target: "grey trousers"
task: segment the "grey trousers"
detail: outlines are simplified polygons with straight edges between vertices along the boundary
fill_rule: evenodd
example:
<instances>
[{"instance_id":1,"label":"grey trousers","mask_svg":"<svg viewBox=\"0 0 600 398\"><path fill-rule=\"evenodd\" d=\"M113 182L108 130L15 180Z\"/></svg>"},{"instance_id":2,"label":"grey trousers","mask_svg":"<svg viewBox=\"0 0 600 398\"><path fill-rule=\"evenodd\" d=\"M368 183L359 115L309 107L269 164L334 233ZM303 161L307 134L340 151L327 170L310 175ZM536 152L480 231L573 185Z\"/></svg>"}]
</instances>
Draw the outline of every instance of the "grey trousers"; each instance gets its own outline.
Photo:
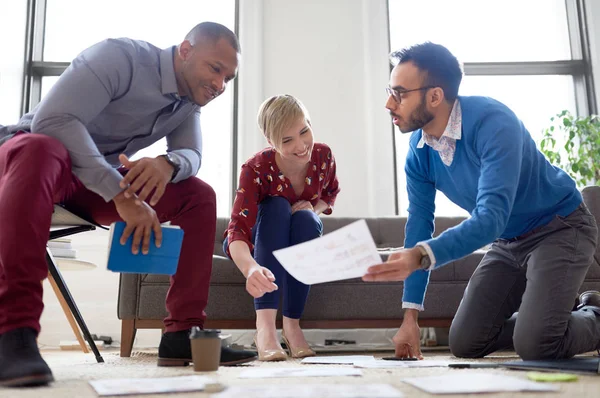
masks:
<instances>
[{"instance_id":1,"label":"grey trousers","mask_svg":"<svg viewBox=\"0 0 600 398\"><path fill-rule=\"evenodd\" d=\"M449 341L451 352L458 357L473 358L482 357L500 349L514 349L523 360L568 358L578 354L598 349L600 345L600 308L589 306L573 312L575 300L591 263L597 244L598 230L594 217L583 203L567 217L557 217L531 235L515 241L497 240L481 261L469 282L450 329Z\"/></svg>"}]
</instances>

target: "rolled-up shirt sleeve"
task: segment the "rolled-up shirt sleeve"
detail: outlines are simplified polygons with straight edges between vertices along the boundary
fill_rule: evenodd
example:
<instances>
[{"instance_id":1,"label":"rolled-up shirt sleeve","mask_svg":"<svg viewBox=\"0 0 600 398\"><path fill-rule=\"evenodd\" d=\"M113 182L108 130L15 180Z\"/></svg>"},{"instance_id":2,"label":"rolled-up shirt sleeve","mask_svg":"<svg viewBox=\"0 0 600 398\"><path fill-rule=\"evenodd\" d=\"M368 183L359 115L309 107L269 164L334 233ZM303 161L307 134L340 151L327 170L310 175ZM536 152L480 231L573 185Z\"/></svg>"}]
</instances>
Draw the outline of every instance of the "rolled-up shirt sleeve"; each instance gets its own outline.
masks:
<instances>
[{"instance_id":1,"label":"rolled-up shirt sleeve","mask_svg":"<svg viewBox=\"0 0 600 398\"><path fill-rule=\"evenodd\" d=\"M32 122L31 129L32 133L43 134L56 138L66 147L71 159L73 172L87 188L103 197L108 202L123 190L118 185L122 178L119 172L108 163L98 149L86 127L112 100L120 97L127 92L132 82L134 64L132 58L124 48L114 41L106 40L87 49L75 59L39 105Z\"/></svg>"},{"instance_id":2,"label":"rolled-up shirt sleeve","mask_svg":"<svg viewBox=\"0 0 600 398\"><path fill-rule=\"evenodd\" d=\"M324 201L329 206L323 213L327 215L332 214L333 209L338 193L340 192L339 183L336 172L336 162L334 157L330 149L329 150L326 155L327 161L327 174L326 181L323 186L320 199Z\"/></svg>"},{"instance_id":3,"label":"rolled-up shirt sleeve","mask_svg":"<svg viewBox=\"0 0 600 398\"><path fill-rule=\"evenodd\" d=\"M226 251L227 255L231 258L229 247L231 243L237 240L243 240L248 246L251 252L254 248L252 237L252 228L254 227L258 213L258 205L263 200L266 195L267 187L266 189L267 182L262 180L260 171L247 164L243 164L241 169L238 188L236 194L229 224L226 233L228 244Z\"/></svg>"}]
</instances>

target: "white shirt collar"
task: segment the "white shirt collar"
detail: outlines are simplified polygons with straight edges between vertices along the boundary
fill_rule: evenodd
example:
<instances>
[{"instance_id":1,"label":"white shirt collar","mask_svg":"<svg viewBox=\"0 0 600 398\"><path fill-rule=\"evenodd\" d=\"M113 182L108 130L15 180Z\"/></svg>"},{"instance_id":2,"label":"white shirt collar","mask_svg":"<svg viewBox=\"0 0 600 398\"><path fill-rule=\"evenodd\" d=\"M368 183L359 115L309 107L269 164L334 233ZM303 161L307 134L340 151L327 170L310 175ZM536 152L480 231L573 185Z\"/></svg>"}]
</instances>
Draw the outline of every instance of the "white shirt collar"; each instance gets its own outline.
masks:
<instances>
[{"instance_id":1,"label":"white shirt collar","mask_svg":"<svg viewBox=\"0 0 600 398\"><path fill-rule=\"evenodd\" d=\"M426 142L430 146L434 141L438 141L445 137L452 138L450 139L460 140L462 135L462 113L460 103L458 99L456 99L451 113L448 122L442 135L439 140L422 130L422 136L420 140L417 145L417 148L422 148Z\"/></svg>"}]
</instances>

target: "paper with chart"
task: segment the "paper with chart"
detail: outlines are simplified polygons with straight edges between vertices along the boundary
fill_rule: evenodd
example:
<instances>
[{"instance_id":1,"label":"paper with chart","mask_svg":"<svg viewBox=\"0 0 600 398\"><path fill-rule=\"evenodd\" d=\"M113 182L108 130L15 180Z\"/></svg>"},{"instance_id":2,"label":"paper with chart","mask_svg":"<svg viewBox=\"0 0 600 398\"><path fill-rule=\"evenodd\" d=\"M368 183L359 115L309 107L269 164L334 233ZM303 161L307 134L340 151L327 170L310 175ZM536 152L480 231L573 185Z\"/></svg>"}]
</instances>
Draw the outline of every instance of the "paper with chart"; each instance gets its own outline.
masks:
<instances>
[{"instance_id":1,"label":"paper with chart","mask_svg":"<svg viewBox=\"0 0 600 398\"><path fill-rule=\"evenodd\" d=\"M359 220L319 238L283 249L274 251L273 254L285 269L295 278L305 284L310 285L314 284L361 277L366 274L368 268L373 265L381 263L382 261L365 220Z\"/></svg>"}]
</instances>

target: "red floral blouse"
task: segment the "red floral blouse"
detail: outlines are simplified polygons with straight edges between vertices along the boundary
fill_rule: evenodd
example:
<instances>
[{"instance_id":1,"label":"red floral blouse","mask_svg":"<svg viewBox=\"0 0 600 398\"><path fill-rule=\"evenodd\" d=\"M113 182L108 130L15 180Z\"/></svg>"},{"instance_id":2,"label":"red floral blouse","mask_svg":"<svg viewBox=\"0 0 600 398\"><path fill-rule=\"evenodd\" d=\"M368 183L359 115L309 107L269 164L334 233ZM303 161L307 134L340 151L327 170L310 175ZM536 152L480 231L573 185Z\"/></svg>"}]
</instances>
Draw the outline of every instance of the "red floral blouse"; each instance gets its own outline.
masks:
<instances>
[{"instance_id":1,"label":"red floral blouse","mask_svg":"<svg viewBox=\"0 0 600 398\"><path fill-rule=\"evenodd\" d=\"M328 204L329 208L323 212L330 215L339 189L335 162L331 149L325 144L315 142L305 180L304 189L301 195L297 196L288 178L284 176L276 164L275 157L276 152L272 147L257 153L242 165L239 183L228 228L225 233L228 239L228 244L237 240L242 240L248 244L249 248L253 250L252 235L252 229L256 221L258 206L266 197L277 196L286 198L291 205L301 200L309 201L314 207L320 199Z\"/></svg>"}]
</instances>

